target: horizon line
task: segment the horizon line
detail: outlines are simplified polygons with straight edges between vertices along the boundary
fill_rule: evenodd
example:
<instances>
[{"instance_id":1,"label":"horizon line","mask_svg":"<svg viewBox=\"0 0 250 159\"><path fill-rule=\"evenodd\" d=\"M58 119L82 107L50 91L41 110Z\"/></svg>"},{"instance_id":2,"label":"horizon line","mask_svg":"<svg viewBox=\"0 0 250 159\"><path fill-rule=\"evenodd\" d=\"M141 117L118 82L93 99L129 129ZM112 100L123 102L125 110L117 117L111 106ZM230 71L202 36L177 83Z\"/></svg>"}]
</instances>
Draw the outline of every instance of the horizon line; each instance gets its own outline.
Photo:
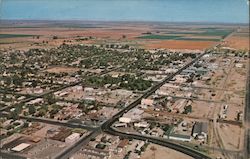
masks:
<instances>
[{"instance_id":1,"label":"horizon line","mask_svg":"<svg viewBox=\"0 0 250 159\"><path fill-rule=\"evenodd\" d=\"M112 22L117 22L117 23L121 22L138 23L180 23L178 24L182 23L197 24L223 24L240 25L248 25L248 27L250 23L248 22L222 22L200 21L163 21L145 20L100 20L78 19L44 19L1 19L0 17L0 21L46 21L51 22L55 21L62 22L72 21L81 22L107 22L105 23Z\"/></svg>"}]
</instances>

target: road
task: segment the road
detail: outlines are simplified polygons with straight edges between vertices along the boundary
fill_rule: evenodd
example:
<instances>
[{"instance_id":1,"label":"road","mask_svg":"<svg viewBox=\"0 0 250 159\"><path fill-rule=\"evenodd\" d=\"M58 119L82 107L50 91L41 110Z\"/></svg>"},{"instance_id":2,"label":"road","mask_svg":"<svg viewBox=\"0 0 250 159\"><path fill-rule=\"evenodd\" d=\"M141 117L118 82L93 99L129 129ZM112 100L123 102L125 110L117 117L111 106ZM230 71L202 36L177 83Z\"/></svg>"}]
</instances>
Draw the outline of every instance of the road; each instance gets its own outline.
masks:
<instances>
[{"instance_id":1,"label":"road","mask_svg":"<svg viewBox=\"0 0 250 159\"><path fill-rule=\"evenodd\" d=\"M20 119L23 119L28 121L39 122L55 125L67 127L74 128L80 128L85 129L91 131L93 131L97 129L97 127L85 125L84 124L71 122L65 121L61 121L52 119L42 118L33 117L25 116L19 116Z\"/></svg>"},{"instance_id":2,"label":"road","mask_svg":"<svg viewBox=\"0 0 250 159\"><path fill-rule=\"evenodd\" d=\"M248 59L247 73L246 88L245 106L245 108L244 122L245 130L245 134L244 139L245 137L244 144L244 149L243 151L244 159L249 159L250 157L250 56Z\"/></svg>"},{"instance_id":3,"label":"road","mask_svg":"<svg viewBox=\"0 0 250 159\"><path fill-rule=\"evenodd\" d=\"M71 155L75 153L82 148L84 147L82 146L86 146L91 139L94 138L100 134L101 134L101 129L99 129L97 130L92 132L88 135L86 136L82 136L77 142L63 150L62 152L58 154L54 157L52 158L57 159L68 159Z\"/></svg>"},{"instance_id":4,"label":"road","mask_svg":"<svg viewBox=\"0 0 250 159\"><path fill-rule=\"evenodd\" d=\"M104 132L117 136L122 136L123 138L134 139L141 140L156 144L173 149L180 152L188 155L196 159L211 159L211 158L204 154L200 152L190 148L184 146L174 142L172 142L163 138L159 138L155 137L147 136L139 134L131 133L127 133L118 131L112 128L110 128Z\"/></svg>"}]
</instances>

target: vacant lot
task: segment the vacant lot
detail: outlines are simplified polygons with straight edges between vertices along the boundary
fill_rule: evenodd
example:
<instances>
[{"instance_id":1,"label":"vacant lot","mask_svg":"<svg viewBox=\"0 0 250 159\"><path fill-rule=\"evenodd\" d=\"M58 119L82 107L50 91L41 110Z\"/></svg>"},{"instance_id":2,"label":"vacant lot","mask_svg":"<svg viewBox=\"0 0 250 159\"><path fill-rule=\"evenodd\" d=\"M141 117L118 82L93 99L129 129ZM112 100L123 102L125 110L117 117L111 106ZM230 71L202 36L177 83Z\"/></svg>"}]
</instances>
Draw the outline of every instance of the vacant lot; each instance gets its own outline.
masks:
<instances>
[{"instance_id":1,"label":"vacant lot","mask_svg":"<svg viewBox=\"0 0 250 159\"><path fill-rule=\"evenodd\" d=\"M79 71L79 69L78 68L68 67L57 66L49 68L46 70L46 71L50 73L73 73L77 71Z\"/></svg>"}]
</instances>

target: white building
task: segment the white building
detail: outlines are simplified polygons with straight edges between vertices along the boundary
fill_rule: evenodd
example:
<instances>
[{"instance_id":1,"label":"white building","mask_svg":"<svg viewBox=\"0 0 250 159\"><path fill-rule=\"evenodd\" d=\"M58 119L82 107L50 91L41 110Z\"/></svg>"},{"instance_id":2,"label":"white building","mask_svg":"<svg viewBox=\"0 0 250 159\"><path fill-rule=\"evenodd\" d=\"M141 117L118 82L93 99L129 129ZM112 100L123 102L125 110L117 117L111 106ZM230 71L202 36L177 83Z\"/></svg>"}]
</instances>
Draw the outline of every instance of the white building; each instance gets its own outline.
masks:
<instances>
[{"instance_id":1,"label":"white building","mask_svg":"<svg viewBox=\"0 0 250 159\"><path fill-rule=\"evenodd\" d=\"M31 145L27 143L22 143L18 145L11 149L11 150L16 152L20 152L25 149L29 147Z\"/></svg>"},{"instance_id":2,"label":"white building","mask_svg":"<svg viewBox=\"0 0 250 159\"><path fill-rule=\"evenodd\" d=\"M137 146L135 150L137 151L141 151L141 149L145 144L144 140L143 142L142 140Z\"/></svg>"},{"instance_id":3,"label":"white building","mask_svg":"<svg viewBox=\"0 0 250 159\"><path fill-rule=\"evenodd\" d=\"M190 142L191 140L191 136L176 134L171 134L168 138L172 140L174 140L186 142ZM166 138L165 135L164 138Z\"/></svg>"},{"instance_id":4,"label":"white building","mask_svg":"<svg viewBox=\"0 0 250 159\"><path fill-rule=\"evenodd\" d=\"M130 123L131 122L131 118L125 117L120 117L119 120L119 122L124 123Z\"/></svg>"},{"instance_id":5,"label":"white building","mask_svg":"<svg viewBox=\"0 0 250 159\"><path fill-rule=\"evenodd\" d=\"M139 123L134 123L134 126L137 127L144 128L149 127L149 123L145 122L137 122Z\"/></svg>"},{"instance_id":6,"label":"white building","mask_svg":"<svg viewBox=\"0 0 250 159\"><path fill-rule=\"evenodd\" d=\"M42 103L44 102L43 98L39 98L32 100L27 103L29 105L35 104Z\"/></svg>"},{"instance_id":7,"label":"white building","mask_svg":"<svg viewBox=\"0 0 250 159\"><path fill-rule=\"evenodd\" d=\"M74 133L70 135L66 138L65 139L65 143L69 143L68 144L76 142L80 137L80 134L78 133Z\"/></svg>"}]
</instances>

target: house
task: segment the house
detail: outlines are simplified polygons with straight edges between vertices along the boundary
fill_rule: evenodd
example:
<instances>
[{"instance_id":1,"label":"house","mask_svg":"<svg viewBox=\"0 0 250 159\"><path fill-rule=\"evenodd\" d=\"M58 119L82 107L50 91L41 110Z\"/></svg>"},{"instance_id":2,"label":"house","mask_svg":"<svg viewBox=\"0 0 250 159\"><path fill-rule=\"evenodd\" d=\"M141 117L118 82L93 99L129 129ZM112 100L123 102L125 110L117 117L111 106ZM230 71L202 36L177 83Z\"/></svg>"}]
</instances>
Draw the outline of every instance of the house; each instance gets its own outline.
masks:
<instances>
[{"instance_id":1,"label":"house","mask_svg":"<svg viewBox=\"0 0 250 159\"><path fill-rule=\"evenodd\" d=\"M196 122L193 127L192 134L193 137L196 138L203 140L207 139L208 127L208 123L206 122Z\"/></svg>"}]
</instances>

